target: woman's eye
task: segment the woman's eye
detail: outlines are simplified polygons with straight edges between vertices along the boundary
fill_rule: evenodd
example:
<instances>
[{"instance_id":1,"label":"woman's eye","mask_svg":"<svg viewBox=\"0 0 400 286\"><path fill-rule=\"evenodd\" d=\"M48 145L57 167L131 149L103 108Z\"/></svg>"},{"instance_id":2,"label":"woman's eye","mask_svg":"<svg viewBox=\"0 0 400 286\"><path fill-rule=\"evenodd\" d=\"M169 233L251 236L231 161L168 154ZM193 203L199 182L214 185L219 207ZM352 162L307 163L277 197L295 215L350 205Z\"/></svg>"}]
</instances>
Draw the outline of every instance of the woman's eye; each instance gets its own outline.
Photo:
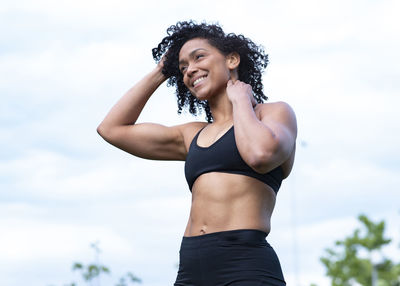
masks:
<instances>
[{"instance_id":1,"label":"woman's eye","mask_svg":"<svg viewBox=\"0 0 400 286\"><path fill-rule=\"evenodd\" d=\"M205 55L200 54L196 56L196 59L198 59L204 56Z\"/></svg>"},{"instance_id":2,"label":"woman's eye","mask_svg":"<svg viewBox=\"0 0 400 286\"><path fill-rule=\"evenodd\" d=\"M183 68L182 66L180 70L182 74L186 69L186 66L183 66Z\"/></svg>"}]
</instances>

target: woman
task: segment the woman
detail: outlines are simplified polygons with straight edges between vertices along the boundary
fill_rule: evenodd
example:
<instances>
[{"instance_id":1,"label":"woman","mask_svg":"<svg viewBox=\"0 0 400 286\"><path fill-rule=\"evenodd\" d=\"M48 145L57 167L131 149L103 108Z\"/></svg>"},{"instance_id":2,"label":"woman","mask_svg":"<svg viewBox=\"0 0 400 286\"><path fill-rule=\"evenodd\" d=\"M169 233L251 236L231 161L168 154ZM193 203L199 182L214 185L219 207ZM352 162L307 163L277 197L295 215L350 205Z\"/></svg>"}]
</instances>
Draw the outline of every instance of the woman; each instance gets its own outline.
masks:
<instances>
[{"instance_id":1,"label":"woman","mask_svg":"<svg viewBox=\"0 0 400 286\"><path fill-rule=\"evenodd\" d=\"M281 181L289 175L294 161L296 135L297 131L295 115L289 105L282 102L262 103L265 98L262 91L261 73L268 63L267 56L260 47L241 35L225 34L218 25L198 24L191 21L178 23L167 30L167 35L153 51L153 56L158 62L157 66L122 97L110 111L98 128L99 134L106 140L117 147L139 157L157 160L185 160L185 173L192 196L192 206L180 250L180 263L175 286L186 285L206 286L221 285L285 285L279 261L274 251L266 241L266 237L270 230L270 220ZM152 123L135 123L150 96L167 78L169 84L176 86L179 112L186 106L193 115L202 110L206 111L207 122L193 122L170 127Z\"/></svg>"}]
</instances>

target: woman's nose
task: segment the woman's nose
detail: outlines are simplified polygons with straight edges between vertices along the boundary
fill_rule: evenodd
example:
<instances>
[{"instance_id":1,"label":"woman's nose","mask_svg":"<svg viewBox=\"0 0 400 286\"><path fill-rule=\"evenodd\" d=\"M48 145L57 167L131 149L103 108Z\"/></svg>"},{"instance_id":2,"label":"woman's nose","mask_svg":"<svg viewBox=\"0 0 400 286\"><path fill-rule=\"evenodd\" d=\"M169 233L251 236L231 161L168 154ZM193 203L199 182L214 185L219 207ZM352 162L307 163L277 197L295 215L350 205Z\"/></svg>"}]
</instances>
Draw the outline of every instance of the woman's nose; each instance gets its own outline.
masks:
<instances>
[{"instance_id":1,"label":"woman's nose","mask_svg":"<svg viewBox=\"0 0 400 286\"><path fill-rule=\"evenodd\" d=\"M194 76L192 75L196 73L198 69L197 68L194 64L189 64L187 68L187 73L189 77Z\"/></svg>"}]
</instances>

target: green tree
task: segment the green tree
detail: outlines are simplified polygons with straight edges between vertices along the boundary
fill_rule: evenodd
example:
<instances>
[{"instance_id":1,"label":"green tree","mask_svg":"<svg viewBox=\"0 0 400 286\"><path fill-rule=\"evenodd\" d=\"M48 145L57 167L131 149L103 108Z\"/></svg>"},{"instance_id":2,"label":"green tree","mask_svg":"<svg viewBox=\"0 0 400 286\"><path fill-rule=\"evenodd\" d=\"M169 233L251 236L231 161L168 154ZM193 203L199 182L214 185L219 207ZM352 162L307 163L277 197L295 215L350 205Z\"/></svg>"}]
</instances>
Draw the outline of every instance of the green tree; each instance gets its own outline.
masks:
<instances>
[{"instance_id":1,"label":"green tree","mask_svg":"<svg viewBox=\"0 0 400 286\"><path fill-rule=\"evenodd\" d=\"M344 239L335 242L335 247L326 249L326 255L321 257L321 261L326 268L326 275L331 278L331 286L349 286L353 285L374 286L400 286L400 262L394 262L383 255L382 248L390 243L391 239L384 237L385 221L374 223L364 215L357 217L362 224L362 229L358 228L349 236Z\"/></svg>"},{"instance_id":2,"label":"green tree","mask_svg":"<svg viewBox=\"0 0 400 286\"><path fill-rule=\"evenodd\" d=\"M95 252L95 262L86 265L79 262L75 262L72 267L72 270L81 272L81 275L84 281L90 285L101 286L100 279L101 274L110 274L111 272L109 268L101 264L99 260L100 249L98 246L98 242L90 244ZM141 280L130 272L128 272L120 278L118 283L114 286L128 286L134 283L141 283ZM78 286L77 282L72 282L63 286Z\"/></svg>"}]
</instances>

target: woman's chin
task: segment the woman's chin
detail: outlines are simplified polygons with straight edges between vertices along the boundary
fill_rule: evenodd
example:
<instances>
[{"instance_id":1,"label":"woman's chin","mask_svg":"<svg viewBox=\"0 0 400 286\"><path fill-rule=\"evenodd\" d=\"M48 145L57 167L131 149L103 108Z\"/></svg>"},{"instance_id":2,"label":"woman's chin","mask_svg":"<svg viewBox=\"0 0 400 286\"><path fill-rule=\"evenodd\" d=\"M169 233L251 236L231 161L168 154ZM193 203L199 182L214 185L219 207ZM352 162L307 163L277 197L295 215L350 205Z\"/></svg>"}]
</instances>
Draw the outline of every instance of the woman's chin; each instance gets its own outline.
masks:
<instances>
[{"instance_id":1,"label":"woman's chin","mask_svg":"<svg viewBox=\"0 0 400 286\"><path fill-rule=\"evenodd\" d=\"M209 99L209 95L202 92L192 92L192 95L197 99L201 101L203 101Z\"/></svg>"},{"instance_id":2,"label":"woman's chin","mask_svg":"<svg viewBox=\"0 0 400 286\"><path fill-rule=\"evenodd\" d=\"M199 101L203 101L208 100L211 98L208 96L196 96L196 97Z\"/></svg>"}]
</instances>

